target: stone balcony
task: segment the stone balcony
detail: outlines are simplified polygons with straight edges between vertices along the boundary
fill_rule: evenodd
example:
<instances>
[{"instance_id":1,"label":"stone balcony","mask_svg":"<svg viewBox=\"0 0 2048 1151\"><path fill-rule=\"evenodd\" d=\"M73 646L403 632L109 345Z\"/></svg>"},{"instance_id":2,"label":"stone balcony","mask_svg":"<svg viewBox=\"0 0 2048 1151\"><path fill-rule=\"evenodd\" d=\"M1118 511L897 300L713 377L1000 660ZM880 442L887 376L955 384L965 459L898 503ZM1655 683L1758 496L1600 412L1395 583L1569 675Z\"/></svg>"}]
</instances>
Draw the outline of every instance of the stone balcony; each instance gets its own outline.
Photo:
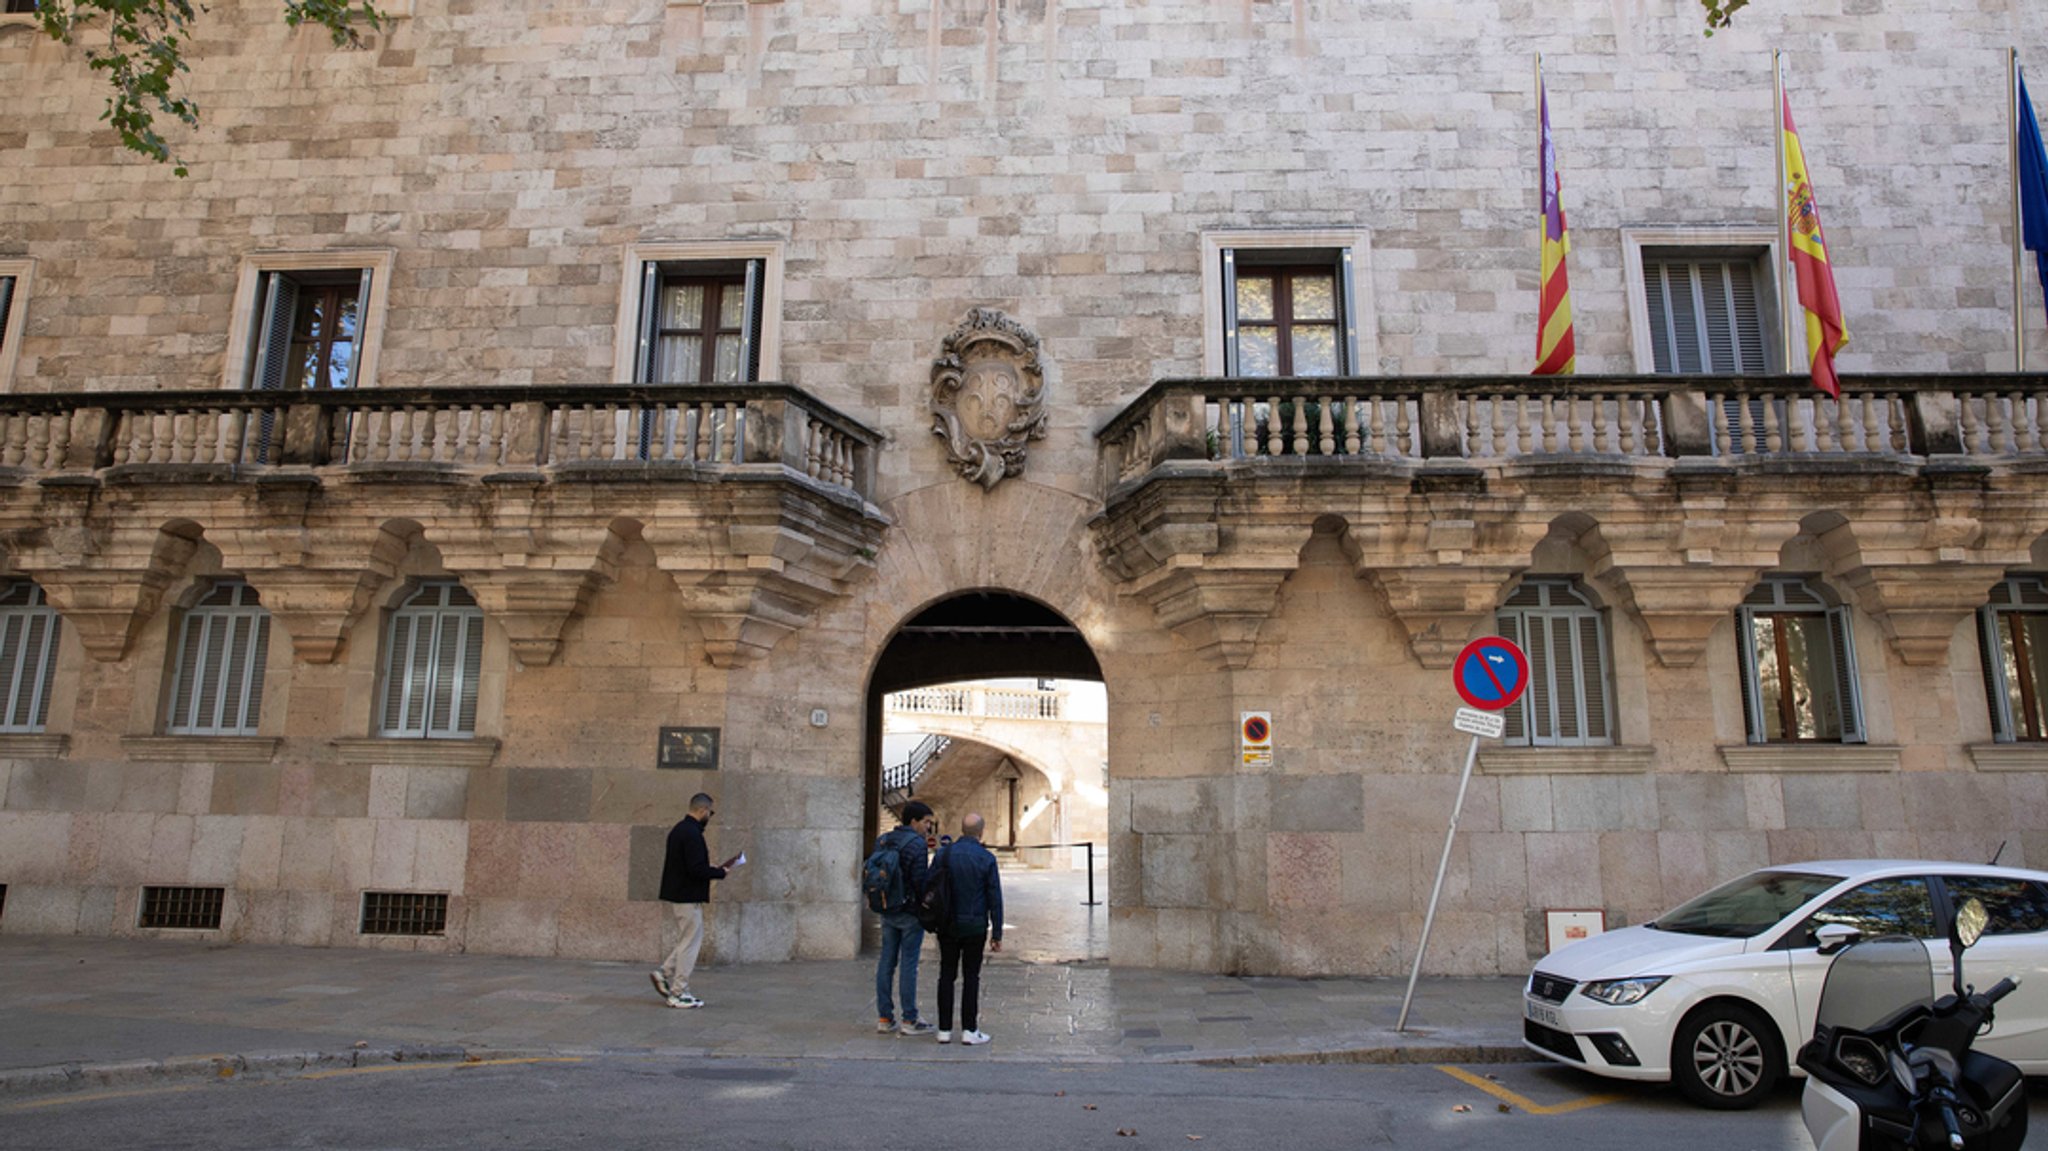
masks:
<instances>
[{"instance_id":1,"label":"stone balcony","mask_svg":"<svg viewBox=\"0 0 2048 1151\"><path fill-rule=\"evenodd\" d=\"M1373 583L1424 667L1444 668L1546 541L1565 543L1596 590L1640 617L1659 662L1689 667L1759 574L1778 566L1795 536L1818 543L1829 571L1874 616L1905 663L1931 666L1946 659L1952 635L2009 567L2048 567L2048 381L2033 375L1856 376L1836 403L1800 377L1458 377L1292 380L1168 380L1155 385L1098 432L1104 509L1094 525L1105 562L1162 620L1220 667L1243 667L1312 530L1336 531L1359 577Z\"/></svg>"},{"instance_id":2,"label":"stone balcony","mask_svg":"<svg viewBox=\"0 0 2048 1151\"><path fill-rule=\"evenodd\" d=\"M202 543L218 549L220 569L248 577L306 662L330 663L411 540L422 536L508 632L515 655L528 666L553 662L564 626L592 591L611 578L620 548L641 539L676 583L720 667L754 661L870 568L888 521L870 500L877 433L795 389L771 383L745 386L383 389L372 392L155 392L0 396L0 535L10 572L35 579L97 660L119 660Z\"/></svg>"}]
</instances>

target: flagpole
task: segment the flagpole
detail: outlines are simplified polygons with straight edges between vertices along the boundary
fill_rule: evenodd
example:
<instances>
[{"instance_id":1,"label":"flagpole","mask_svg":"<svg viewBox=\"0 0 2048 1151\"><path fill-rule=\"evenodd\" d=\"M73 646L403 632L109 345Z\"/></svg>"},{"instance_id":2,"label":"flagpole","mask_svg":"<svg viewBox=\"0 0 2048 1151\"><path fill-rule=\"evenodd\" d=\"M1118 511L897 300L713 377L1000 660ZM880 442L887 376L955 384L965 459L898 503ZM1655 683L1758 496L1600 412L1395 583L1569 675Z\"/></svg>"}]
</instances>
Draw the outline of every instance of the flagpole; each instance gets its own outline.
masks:
<instances>
[{"instance_id":1,"label":"flagpole","mask_svg":"<svg viewBox=\"0 0 2048 1151\"><path fill-rule=\"evenodd\" d=\"M1772 63L1774 95L1774 133L1776 164L1776 190L1777 234L1780 250L1776 271L1781 309L1785 372L1792 374L1796 347L1801 345L1794 322L1798 309L1791 287L1789 272L1792 251L1789 228L1784 130L1785 100L1780 53L1773 48Z\"/></svg>"},{"instance_id":2,"label":"flagpole","mask_svg":"<svg viewBox=\"0 0 2048 1151\"><path fill-rule=\"evenodd\" d=\"M2016 48L2008 48L2008 139L2012 244L2014 372L2024 372L2026 363L2023 313L2024 297L2021 202L2019 167L2019 127L2018 70Z\"/></svg>"}]
</instances>

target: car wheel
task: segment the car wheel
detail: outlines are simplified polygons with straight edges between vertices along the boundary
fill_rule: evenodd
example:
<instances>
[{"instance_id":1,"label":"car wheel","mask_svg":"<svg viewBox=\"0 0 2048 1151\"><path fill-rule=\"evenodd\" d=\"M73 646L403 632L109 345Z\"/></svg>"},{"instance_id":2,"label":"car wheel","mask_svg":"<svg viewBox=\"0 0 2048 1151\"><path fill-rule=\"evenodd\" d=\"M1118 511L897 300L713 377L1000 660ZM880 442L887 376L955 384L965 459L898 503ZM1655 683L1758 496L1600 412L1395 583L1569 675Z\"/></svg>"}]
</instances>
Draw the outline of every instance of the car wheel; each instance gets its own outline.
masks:
<instances>
[{"instance_id":1,"label":"car wheel","mask_svg":"<svg viewBox=\"0 0 2048 1151\"><path fill-rule=\"evenodd\" d=\"M1690 1014L1677 1030L1672 1051L1673 1078L1681 1090L1693 1102L1714 1109L1734 1110L1752 1108L1775 1086L1785 1069L1775 1027L1754 1009L1740 1003L1712 1003Z\"/></svg>"}]
</instances>

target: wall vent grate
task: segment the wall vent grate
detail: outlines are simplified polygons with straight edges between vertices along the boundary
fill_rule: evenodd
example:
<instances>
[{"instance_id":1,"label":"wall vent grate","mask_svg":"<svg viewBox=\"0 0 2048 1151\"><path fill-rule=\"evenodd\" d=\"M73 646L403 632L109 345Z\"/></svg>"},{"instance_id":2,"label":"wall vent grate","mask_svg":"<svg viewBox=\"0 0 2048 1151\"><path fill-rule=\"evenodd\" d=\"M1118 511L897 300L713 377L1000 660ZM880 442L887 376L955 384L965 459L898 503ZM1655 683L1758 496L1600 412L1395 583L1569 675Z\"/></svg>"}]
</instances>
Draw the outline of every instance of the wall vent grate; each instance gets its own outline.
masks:
<instances>
[{"instance_id":1,"label":"wall vent grate","mask_svg":"<svg viewBox=\"0 0 2048 1151\"><path fill-rule=\"evenodd\" d=\"M411 893L366 891L363 896L360 935L430 936L446 934L448 896L444 893Z\"/></svg>"},{"instance_id":2,"label":"wall vent grate","mask_svg":"<svg viewBox=\"0 0 2048 1151\"><path fill-rule=\"evenodd\" d=\"M220 928L224 898L224 887L161 887L145 886L143 890L140 924L142 928L216 930Z\"/></svg>"}]
</instances>

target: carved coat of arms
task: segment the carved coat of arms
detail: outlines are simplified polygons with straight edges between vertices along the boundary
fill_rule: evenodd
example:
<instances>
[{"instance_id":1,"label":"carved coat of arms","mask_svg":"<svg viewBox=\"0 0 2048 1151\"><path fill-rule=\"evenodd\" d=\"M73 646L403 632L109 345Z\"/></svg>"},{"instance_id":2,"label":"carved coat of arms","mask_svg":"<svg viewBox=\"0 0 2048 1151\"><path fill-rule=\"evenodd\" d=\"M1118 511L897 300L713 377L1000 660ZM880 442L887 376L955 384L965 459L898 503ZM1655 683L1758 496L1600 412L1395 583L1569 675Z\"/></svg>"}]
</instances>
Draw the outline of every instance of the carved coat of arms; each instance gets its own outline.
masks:
<instances>
[{"instance_id":1,"label":"carved coat of arms","mask_svg":"<svg viewBox=\"0 0 2048 1151\"><path fill-rule=\"evenodd\" d=\"M930 408L934 418L933 432L944 440L950 459L962 476L989 489L1006 476L1023 471L1028 440L1044 438L1048 415L1043 411L1043 379L1038 337L996 309L974 308L958 328L944 339L941 356L933 362Z\"/></svg>"}]
</instances>

